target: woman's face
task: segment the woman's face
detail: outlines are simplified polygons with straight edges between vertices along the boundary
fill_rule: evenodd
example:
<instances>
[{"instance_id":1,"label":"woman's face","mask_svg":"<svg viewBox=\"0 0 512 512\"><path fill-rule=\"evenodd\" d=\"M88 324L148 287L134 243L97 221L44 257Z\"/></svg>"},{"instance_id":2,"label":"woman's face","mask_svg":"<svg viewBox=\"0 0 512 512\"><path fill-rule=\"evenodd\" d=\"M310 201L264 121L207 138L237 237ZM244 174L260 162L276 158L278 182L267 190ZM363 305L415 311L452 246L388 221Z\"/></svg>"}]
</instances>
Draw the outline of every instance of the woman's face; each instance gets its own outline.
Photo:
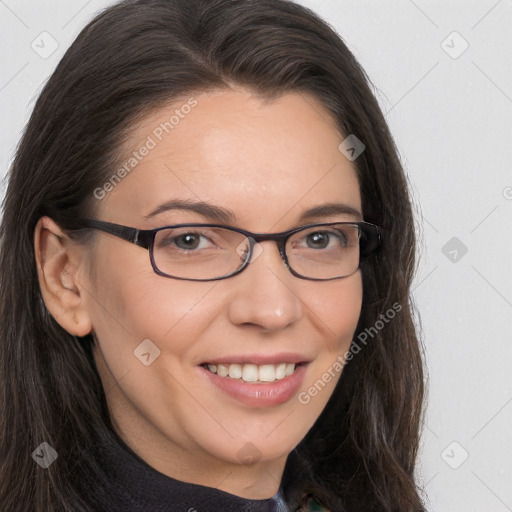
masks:
<instances>
[{"instance_id":1,"label":"woman's face","mask_svg":"<svg viewBox=\"0 0 512 512\"><path fill-rule=\"evenodd\" d=\"M264 241L244 272L225 280L197 282L161 277L153 271L147 250L113 236L98 232L92 254L92 271L82 273L83 295L97 341L95 356L114 421L125 440L146 460L160 470L172 473L173 464L193 474L215 464L284 460L312 426L329 399L340 376L335 364L338 357L348 351L358 320L363 297L360 271L346 278L315 282L294 277L286 268L274 241ZM331 204L344 205L361 213L360 191L354 167L337 148L342 138L328 112L317 100L302 94L286 94L272 102L264 102L245 90L223 90L195 96L158 111L136 126L125 146L122 163L134 156L138 164L106 194L99 194L97 218L145 230L178 223L222 223L254 232L281 232L309 223L361 220L362 216L342 210L306 216L307 211ZM292 375L269 382L251 382L211 373L203 364L223 364L237 377L239 371L268 378L283 371L279 364L301 363ZM165 207L177 202L202 203L202 208ZM307 391L314 385L317 393Z\"/></svg>"}]
</instances>

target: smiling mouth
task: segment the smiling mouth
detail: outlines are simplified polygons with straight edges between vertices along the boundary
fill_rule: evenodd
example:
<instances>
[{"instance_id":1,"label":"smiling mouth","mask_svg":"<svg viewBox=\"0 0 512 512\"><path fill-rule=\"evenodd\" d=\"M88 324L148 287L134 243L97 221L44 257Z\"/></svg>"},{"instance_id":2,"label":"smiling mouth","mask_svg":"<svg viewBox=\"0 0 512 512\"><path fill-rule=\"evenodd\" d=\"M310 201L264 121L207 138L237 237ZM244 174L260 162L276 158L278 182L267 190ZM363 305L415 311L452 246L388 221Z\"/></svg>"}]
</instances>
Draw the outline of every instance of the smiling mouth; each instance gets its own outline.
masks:
<instances>
[{"instance_id":1,"label":"smiling mouth","mask_svg":"<svg viewBox=\"0 0 512 512\"><path fill-rule=\"evenodd\" d=\"M262 382L266 383L281 380L293 374L299 366L307 363L288 363L285 362L277 364L270 364L258 365L249 363L245 364L231 363L233 364L213 364L205 363L200 365L209 371L221 377L226 377L237 380L253 383Z\"/></svg>"}]
</instances>

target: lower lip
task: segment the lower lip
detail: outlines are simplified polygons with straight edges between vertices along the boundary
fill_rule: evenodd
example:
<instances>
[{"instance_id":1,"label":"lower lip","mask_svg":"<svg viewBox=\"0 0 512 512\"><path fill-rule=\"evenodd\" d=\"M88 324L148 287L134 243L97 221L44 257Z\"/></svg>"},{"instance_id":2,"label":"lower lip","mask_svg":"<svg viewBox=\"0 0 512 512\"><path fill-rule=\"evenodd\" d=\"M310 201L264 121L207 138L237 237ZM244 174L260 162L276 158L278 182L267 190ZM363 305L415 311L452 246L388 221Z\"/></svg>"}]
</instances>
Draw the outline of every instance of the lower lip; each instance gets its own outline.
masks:
<instances>
[{"instance_id":1,"label":"lower lip","mask_svg":"<svg viewBox=\"0 0 512 512\"><path fill-rule=\"evenodd\" d=\"M275 406L286 402L295 395L303 382L307 364L303 364L295 368L294 373L282 379L267 383L259 382L250 383L246 382L241 379L235 379L228 377L221 377L213 373L201 366L198 367L201 373L213 384L220 390L241 402L252 407L266 407Z\"/></svg>"}]
</instances>

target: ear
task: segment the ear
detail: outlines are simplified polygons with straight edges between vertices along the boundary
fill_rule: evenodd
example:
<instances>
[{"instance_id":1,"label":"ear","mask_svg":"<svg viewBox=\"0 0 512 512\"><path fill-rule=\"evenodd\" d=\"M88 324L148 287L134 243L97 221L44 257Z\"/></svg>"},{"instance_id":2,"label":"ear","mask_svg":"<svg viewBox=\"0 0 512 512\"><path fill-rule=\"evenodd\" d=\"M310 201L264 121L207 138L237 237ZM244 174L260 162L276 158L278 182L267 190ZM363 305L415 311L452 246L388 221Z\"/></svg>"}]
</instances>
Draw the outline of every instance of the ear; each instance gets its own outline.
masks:
<instances>
[{"instance_id":1,"label":"ear","mask_svg":"<svg viewBox=\"0 0 512 512\"><path fill-rule=\"evenodd\" d=\"M90 333L92 329L92 322L86 306L83 289L79 284L79 273L83 256L83 250L67 236L53 220L48 217L43 217L37 222L34 233L34 245L39 284L46 307L55 319L66 331L75 336L84 336Z\"/></svg>"}]
</instances>

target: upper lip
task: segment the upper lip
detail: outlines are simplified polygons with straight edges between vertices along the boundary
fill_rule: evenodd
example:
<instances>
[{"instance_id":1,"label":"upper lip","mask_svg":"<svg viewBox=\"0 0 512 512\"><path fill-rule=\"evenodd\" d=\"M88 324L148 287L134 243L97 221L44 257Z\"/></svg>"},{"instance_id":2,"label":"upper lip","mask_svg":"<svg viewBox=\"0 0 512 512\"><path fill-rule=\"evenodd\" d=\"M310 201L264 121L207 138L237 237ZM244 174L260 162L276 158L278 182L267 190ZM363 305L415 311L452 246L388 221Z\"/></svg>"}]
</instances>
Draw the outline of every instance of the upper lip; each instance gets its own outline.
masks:
<instances>
[{"instance_id":1,"label":"upper lip","mask_svg":"<svg viewBox=\"0 0 512 512\"><path fill-rule=\"evenodd\" d=\"M311 360L302 354L288 352L281 352L283 353L269 354L251 354L235 355L216 357L203 361L201 364L254 364L258 365L286 363L307 363Z\"/></svg>"}]
</instances>

